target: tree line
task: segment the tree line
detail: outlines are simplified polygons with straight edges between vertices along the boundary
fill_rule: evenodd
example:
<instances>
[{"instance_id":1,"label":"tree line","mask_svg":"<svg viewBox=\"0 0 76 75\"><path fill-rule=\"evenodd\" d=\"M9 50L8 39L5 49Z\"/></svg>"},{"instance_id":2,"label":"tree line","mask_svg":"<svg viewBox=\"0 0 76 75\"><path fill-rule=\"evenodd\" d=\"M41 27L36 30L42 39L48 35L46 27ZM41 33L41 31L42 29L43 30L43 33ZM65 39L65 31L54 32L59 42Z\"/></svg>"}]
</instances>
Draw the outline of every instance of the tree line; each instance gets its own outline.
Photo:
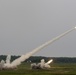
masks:
<instances>
[{"instance_id":1,"label":"tree line","mask_svg":"<svg viewBox=\"0 0 76 75\"><path fill-rule=\"evenodd\" d=\"M37 56L31 56L30 58L24 61L25 62L31 62L29 61L33 62L37 62L35 63L40 62L41 59L45 59L45 62L50 61L48 60L53 59L53 62L56 63L76 63L76 57L49 57ZM6 60L6 57L8 56L4 55L0 55L0 62L2 60ZM13 56L12 54L11 58L11 62L16 59L20 57L21 56L14 56L16 55Z\"/></svg>"}]
</instances>

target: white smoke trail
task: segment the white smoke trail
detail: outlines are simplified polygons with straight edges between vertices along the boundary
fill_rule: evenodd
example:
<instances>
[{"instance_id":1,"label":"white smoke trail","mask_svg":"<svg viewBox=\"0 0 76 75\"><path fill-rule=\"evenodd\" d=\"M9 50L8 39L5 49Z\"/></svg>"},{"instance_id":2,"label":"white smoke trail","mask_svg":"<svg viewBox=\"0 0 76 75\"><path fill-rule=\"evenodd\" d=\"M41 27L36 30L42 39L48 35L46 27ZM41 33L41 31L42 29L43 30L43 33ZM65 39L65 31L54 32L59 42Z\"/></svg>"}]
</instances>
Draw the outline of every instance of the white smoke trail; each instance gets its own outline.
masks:
<instances>
[{"instance_id":1,"label":"white smoke trail","mask_svg":"<svg viewBox=\"0 0 76 75\"><path fill-rule=\"evenodd\" d=\"M44 68L47 69L51 68L50 64L53 62L53 59L50 60L44 64Z\"/></svg>"},{"instance_id":2,"label":"white smoke trail","mask_svg":"<svg viewBox=\"0 0 76 75\"><path fill-rule=\"evenodd\" d=\"M9 55L7 55L6 61L3 67L3 68L7 68L11 66L11 61L10 63L11 59L11 56Z\"/></svg>"},{"instance_id":3,"label":"white smoke trail","mask_svg":"<svg viewBox=\"0 0 76 75\"><path fill-rule=\"evenodd\" d=\"M53 59L49 60L46 64L49 64L53 62Z\"/></svg>"},{"instance_id":4,"label":"white smoke trail","mask_svg":"<svg viewBox=\"0 0 76 75\"><path fill-rule=\"evenodd\" d=\"M5 61L3 60L1 60L1 64L4 65L5 63Z\"/></svg>"},{"instance_id":5,"label":"white smoke trail","mask_svg":"<svg viewBox=\"0 0 76 75\"><path fill-rule=\"evenodd\" d=\"M50 65L53 60L54 59L52 59L47 62L46 63L44 59L42 59L41 62L36 64L37 63L32 63L31 66L32 69L48 69L52 67Z\"/></svg>"},{"instance_id":6,"label":"white smoke trail","mask_svg":"<svg viewBox=\"0 0 76 75\"><path fill-rule=\"evenodd\" d=\"M0 65L0 70L2 70L5 63L5 61L3 60L1 60Z\"/></svg>"},{"instance_id":7,"label":"white smoke trail","mask_svg":"<svg viewBox=\"0 0 76 75\"><path fill-rule=\"evenodd\" d=\"M6 59L6 63L10 63L11 57L9 54Z\"/></svg>"},{"instance_id":8,"label":"white smoke trail","mask_svg":"<svg viewBox=\"0 0 76 75\"><path fill-rule=\"evenodd\" d=\"M38 65L43 69L44 69L45 61L43 58L40 63Z\"/></svg>"},{"instance_id":9,"label":"white smoke trail","mask_svg":"<svg viewBox=\"0 0 76 75\"><path fill-rule=\"evenodd\" d=\"M62 37L71 32L75 29L76 29L76 27L74 28L73 28L69 30L58 36L47 42L38 47L32 51L24 55L23 55L19 58L15 60L11 63L11 67L14 66L20 65L22 61L23 62L24 61L34 54L47 46L51 44Z\"/></svg>"}]
</instances>

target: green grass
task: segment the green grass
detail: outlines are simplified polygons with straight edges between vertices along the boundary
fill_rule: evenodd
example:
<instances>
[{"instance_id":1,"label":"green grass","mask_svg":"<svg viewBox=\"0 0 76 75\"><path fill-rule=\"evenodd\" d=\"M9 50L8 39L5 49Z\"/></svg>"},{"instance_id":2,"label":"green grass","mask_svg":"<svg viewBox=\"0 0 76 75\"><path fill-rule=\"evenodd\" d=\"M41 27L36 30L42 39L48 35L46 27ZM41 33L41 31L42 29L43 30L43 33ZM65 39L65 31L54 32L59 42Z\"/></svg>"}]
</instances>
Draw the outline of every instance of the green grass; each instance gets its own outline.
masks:
<instances>
[{"instance_id":1,"label":"green grass","mask_svg":"<svg viewBox=\"0 0 76 75\"><path fill-rule=\"evenodd\" d=\"M40 70L36 69L38 70L33 70L30 68L30 64L26 63L21 64L20 67L19 65L17 69L13 70L2 70L0 71L0 75L76 75L76 63L68 63L70 64L66 63L59 63L61 64L56 63L52 63L51 65L51 69L46 70L42 70L38 69Z\"/></svg>"}]
</instances>

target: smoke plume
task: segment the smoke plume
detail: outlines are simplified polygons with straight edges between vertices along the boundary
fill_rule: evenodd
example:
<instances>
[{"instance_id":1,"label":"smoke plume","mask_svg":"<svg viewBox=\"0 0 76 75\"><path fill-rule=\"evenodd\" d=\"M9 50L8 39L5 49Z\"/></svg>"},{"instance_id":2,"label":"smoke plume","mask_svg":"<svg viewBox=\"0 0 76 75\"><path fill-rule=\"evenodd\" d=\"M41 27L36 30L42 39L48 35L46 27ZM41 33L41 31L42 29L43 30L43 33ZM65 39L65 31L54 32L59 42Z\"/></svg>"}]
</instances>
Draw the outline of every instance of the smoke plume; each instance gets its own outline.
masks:
<instances>
[{"instance_id":1,"label":"smoke plume","mask_svg":"<svg viewBox=\"0 0 76 75\"><path fill-rule=\"evenodd\" d=\"M66 35L76 29L76 28L73 28L69 30L56 37L51 40L47 42L46 42L40 46L28 53L24 55L23 55L20 57L16 59L12 62L10 64L10 61L11 57L9 56L7 57L6 62L4 65L5 66L7 66L7 68L12 68L16 67L21 64L21 62L25 61L27 59L31 56L39 51L49 45L56 41L62 37Z\"/></svg>"},{"instance_id":2,"label":"smoke plume","mask_svg":"<svg viewBox=\"0 0 76 75\"><path fill-rule=\"evenodd\" d=\"M46 63L44 59L42 59L40 63L36 64L37 63L32 63L31 66L32 69L48 69L52 67L50 65L53 61L53 59L52 59L47 62Z\"/></svg>"},{"instance_id":3,"label":"smoke plume","mask_svg":"<svg viewBox=\"0 0 76 75\"><path fill-rule=\"evenodd\" d=\"M11 63L12 66L16 66L21 64L21 62L25 61L27 59L31 56L39 51L47 46L51 44L62 37L66 35L76 29L74 28L71 29L58 36L47 42L38 47L32 51L24 55L23 55L19 58L15 60Z\"/></svg>"}]
</instances>

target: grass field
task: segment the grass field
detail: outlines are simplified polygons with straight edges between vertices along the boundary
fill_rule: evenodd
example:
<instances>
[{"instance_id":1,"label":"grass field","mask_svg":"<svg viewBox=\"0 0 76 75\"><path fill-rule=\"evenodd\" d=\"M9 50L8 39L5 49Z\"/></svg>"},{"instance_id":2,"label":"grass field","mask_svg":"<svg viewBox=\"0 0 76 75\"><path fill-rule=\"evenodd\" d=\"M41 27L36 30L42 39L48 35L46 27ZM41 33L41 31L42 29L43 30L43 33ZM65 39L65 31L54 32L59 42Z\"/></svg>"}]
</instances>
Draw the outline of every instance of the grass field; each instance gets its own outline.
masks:
<instances>
[{"instance_id":1,"label":"grass field","mask_svg":"<svg viewBox=\"0 0 76 75\"><path fill-rule=\"evenodd\" d=\"M28 63L24 63L20 65L20 67L19 65L17 69L13 70L2 70L0 71L0 75L76 75L76 63L68 63L70 64L66 63L59 63L61 64L56 63L52 63L51 65L51 69L46 70L42 70L38 69L33 70L30 68L30 64Z\"/></svg>"}]
</instances>

